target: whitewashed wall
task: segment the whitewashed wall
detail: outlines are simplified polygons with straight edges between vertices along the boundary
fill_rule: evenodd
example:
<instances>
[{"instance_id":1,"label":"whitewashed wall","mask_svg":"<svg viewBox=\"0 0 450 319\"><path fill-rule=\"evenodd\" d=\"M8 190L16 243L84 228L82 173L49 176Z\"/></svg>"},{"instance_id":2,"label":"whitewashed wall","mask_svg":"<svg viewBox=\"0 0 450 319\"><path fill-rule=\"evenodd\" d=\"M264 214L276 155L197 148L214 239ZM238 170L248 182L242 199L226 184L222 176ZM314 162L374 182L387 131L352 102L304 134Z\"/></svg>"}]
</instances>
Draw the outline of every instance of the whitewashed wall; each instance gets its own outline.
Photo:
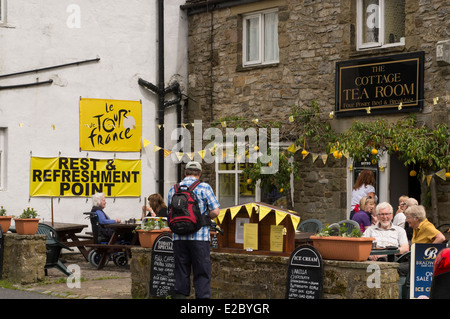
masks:
<instances>
[{"instance_id":1,"label":"whitewashed wall","mask_svg":"<svg viewBox=\"0 0 450 319\"><path fill-rule=\"evenodd\" d=\"M79 97L90 98L127 100L142 100L143 122L143 137L153 143L158 144L157 111L157 96L139 86L138 77L157 84L158 78L158 36L157 1L149 0L7 0L7 23L0 27L0 75L100 57L100 62L91 63L0 79L0 86L19 84L52 79L54 84L18 89L0 90L0 126L6 134L6 176L3 176L4 186L0 191L0 204L6 208L9 214L18 215L28 206L35 208L42 219L48 222L51 218L51 198L29 197L30 155L46 157L74 157L111 158L115 154L100 152L79 152ZM175 74L182 85L187 71L187 20L180 8L184 0L165 1L165 77L166 85ZM140 217L143 198L158 190L156 180L158 176L157 154L150 145L140 153L116 153L116 159L142 159L142 193L140 198L108 198L106 212L113 218L127 219ZM54 221L87 223L82 213L91 209L91 198L53 198ZM176 182L176 172L174 164L168 157L165 162L165 199L169 187ZM170 148L170 131L175 128L176 118L175 107L166 111L166 148Z\"/></svg>"}]
</instances>

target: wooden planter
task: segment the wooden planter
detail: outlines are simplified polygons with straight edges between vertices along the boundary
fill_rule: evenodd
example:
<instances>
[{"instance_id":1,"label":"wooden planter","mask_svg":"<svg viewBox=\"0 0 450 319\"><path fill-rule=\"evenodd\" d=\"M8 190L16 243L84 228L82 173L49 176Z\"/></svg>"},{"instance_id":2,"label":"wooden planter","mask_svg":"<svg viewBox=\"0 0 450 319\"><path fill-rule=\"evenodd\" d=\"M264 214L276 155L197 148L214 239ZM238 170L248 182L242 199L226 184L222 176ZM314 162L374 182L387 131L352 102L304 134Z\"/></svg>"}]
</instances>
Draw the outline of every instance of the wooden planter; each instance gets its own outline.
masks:
<instances>
[{"instance_id":1,"label":"wooden planter","mask_svg":"<svg viewBox=\"0 0 450 319\"><path fill-rule=\"evenodd\" d=\"M14 218L16 232L20 235L32 235L36 234L38 227L39 222L40 218L23 218L25 219L18 218Z\"/></svg>"},{"instance_id":2,"label":"wooden planter","mask_svg":"<svg viewBox=\"0 0 450 319\"><path fill-rule=\"evenodd\" d=\"M152 248L154 242L159 235L164 232L170 232L170 228L162 228L164 229L154 230L143 230L141 229L137 230L139 237L139 241L141 246L145 248Z\"/></svg>"},{"instance_id":3,"label":"wooden planter","mask_svg":"<svg viewBox=\"0 0 450 319\"><path fill-rule=\"evenodd\" d=\"M4 233L8 232L9 229L11 224L11 220L13 216L0 216L0 224L2 228L2 232Z\"/></svg>"},{"instance_id":4,"label":"wooden planter","mask_svg":"<svg viewBox=\"0 0 450 319\"><path fill-rule=\"evenodd\" d=\"M361 237L357 238L353 237L348 237L330 236L328 237L314 236L309 237L313 240L313 244L319 251L324 259L356 261L364 261L368 259L372 248L372 242L376 239L369 237Z\"/></svg>"}]
</instances>

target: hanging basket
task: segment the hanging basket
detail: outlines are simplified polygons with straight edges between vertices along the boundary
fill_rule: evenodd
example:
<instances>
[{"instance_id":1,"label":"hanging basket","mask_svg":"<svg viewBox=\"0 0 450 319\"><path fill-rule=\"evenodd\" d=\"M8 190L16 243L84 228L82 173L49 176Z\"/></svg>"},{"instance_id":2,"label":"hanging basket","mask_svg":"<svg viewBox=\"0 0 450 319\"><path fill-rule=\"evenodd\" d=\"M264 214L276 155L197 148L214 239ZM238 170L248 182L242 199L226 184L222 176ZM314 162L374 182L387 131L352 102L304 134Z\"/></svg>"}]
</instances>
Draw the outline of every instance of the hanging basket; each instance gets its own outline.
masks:
<instances>
[{"instance_id":1,"label":"hanging basket","mask_svg":"<svg viewBox=\"0 0 450 319\"><path fill-rule=\"evenodd\" d=\"M309 238L313 240L313 244L319 251L324 259L356 261L364 261L368 259L372 248L372 242L376 239L369 237L351 237L329 236L326 237L322 236L312 236Z\"/></svg>"},{"instance_id":2,"label":"hanging basket","mask_svg":"<svg viewBox=\"0 0 450 319\"><path fill-rule=\"evenodd\" d=\"M18 218L14 218L16 232L20 235L32 235L36 234L38 227L40 218L23 218L25 219Z\"/></svg>"}]
</instances>

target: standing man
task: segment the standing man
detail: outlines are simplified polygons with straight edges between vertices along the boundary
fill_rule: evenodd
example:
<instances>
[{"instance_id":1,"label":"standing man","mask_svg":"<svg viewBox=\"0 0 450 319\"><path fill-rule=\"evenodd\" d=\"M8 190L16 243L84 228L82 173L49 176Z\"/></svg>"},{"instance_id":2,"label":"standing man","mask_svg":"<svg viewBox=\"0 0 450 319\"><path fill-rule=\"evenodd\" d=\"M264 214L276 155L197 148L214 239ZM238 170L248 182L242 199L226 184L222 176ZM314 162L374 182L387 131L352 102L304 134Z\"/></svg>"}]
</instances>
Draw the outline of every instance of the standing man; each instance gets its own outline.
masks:
<instances>
[{"instance_id":1,"label":"standing man","mask_svg":"<svg viewBox=\"0 0 450 319\"><path fill-rule=\"evenodd\" d=\"M175 263L175 297L184 298L190 295L190 274L192 268L194 277L193 280L196 298L210 298L211 294L210 288L211 276L210 245L210 225L205 225L196 232L190 234L182 235L173 234L173 247ZM219 215L219 204L210 185L203 182L192 190L198 203L201 214L208 216L212 219ZM196 162L188 162L185 168L185 178L179 184L189 186L200 179L202 170L200 163ZM170 207L175 190L174 186L169 190L168 197L168 204L170 209Z\"/></svg>"},{"instance_id":2,"label":"standing man","mask_svg":"<svg viewBox=\"0 0 450 319\"><path fill-rule=\"evenodd\" d=\"M393 209L391 205L387 202L383 202L376 206L376 211L378 223L366 229L362 237L373 237L377 243L377 245L385 247L390 246L395 246L399 248L400 254L402 254L409 251L409 245L405 230L401 227L392 224L393 216ZM372 255L368 257L371 260L376 260L383 256Z\"/></svg>"}]
</instances>

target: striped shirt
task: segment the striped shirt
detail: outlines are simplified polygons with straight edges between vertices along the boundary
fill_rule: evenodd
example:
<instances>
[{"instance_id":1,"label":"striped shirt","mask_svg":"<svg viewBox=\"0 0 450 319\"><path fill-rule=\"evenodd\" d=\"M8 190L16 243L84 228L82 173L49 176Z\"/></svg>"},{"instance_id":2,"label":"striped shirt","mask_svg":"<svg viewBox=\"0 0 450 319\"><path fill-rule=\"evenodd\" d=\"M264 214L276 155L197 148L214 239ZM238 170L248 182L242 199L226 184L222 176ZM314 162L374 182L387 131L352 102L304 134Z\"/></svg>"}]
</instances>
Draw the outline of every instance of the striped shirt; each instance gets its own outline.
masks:
<instances>
[{"instance_id":1,"label":"striped shirt","mask_svg":"<svg viewBox=\"0 0 450 319\"><path fill-rule=\"evenodd\" d=\"M204 215L208 215L210 211L215 209L220 206L218 202L210 185L206 183L202 182L193 190L194 195L198 201L200 212ZM206 241L210 241L210 228L208 225L202 227L196 232L191 234L185 235L181 235L173 234L173 240L185 240ZM183 179L180 183L180 185L185 185L189 186L197 180L195 177L189 176ZM171 201L175 191L174 186L169 190L168 197L168 205L170 208Z\"/></svg>"}]
</instances>

